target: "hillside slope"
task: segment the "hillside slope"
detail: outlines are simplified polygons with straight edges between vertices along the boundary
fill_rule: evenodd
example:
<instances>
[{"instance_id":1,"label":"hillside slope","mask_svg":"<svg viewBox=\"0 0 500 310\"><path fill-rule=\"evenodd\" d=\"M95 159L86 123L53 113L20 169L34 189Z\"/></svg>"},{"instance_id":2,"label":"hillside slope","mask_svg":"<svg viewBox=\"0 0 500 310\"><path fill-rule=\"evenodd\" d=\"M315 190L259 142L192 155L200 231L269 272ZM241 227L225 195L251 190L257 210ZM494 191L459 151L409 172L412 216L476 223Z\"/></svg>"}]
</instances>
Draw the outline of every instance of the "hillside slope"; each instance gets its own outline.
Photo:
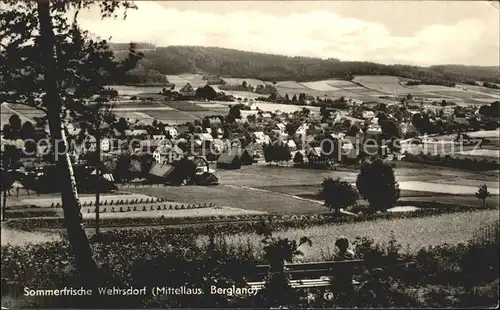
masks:
<instances>
[{"instance_id":1,"label":"hillside slope","mask_svg":"<svg viewBox=\"0 0 500 310\"><path fill-rule=\"evenodd\" d=\"M369 62L347 62L334 59L325 59L302 57L293 57L243 51L231 49L214 47L184 46L168 46L144 50L145 59L141 60L141 65L149 69L155 70L163 74L199 73L233 77L252 78L268 81L279 80L290 80L302 82L320 80L332 78L350 79L353 75L389 75L422 80L446 80L458 83L463 83L475 80L500 83L499 68L495 67L460 66L456 65L433 66L428 68L404 65L386 65ZM117 50L115 55L119 58L125 56L125 51Z\"/></svg>"}]
</instances>

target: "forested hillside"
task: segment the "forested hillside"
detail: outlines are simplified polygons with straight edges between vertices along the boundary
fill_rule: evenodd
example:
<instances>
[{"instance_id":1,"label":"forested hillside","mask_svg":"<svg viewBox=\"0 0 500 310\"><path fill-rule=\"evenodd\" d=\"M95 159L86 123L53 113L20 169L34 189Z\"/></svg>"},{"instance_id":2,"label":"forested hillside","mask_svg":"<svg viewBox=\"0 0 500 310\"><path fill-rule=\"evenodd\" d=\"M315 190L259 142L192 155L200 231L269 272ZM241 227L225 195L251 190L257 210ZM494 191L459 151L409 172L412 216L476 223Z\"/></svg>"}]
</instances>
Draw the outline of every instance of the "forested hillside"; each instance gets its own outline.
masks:
<instances>
[{"instance_id":1,"label":"forested hillside","mask_svg":"<svg viewBox=\"0 0 500 310\"><path fill-rule=\"evenodd\" d=\"M278 80L311 81L332 78L351 79L353 75L394 75L419 80L424 80L434 84L443 84L443 81L466 83L475 80L500 83L499 67L482 67L451 65L435 66L428 68L404 65L386 65L369 62L346 62L335 59L324 59L304 57L295 57L249 52L223 48L213 47L183 46L168 46L144 51L145 59L142 60L140 65L149 70L163 74L175 74L190 73L213 74L228 77L254 78L269 81ZM125 51L116 51L117 57L125 56Z\"/></svg>"}]
</instances>

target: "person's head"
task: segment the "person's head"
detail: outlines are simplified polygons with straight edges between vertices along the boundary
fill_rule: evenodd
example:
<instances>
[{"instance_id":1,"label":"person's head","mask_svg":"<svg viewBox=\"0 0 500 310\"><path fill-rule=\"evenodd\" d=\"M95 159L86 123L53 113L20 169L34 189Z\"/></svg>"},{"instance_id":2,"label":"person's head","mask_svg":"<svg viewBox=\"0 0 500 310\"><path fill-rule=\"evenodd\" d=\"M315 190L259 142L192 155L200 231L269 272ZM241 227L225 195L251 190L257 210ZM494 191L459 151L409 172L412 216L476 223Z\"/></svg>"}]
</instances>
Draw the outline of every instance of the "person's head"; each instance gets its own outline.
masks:
<instances>
[{"instance_id":1,"label":"person's head","mask_svg":"<svg viewBox=\"0 0 500 310\"><path fill-rule=\"evenodd\" d=\"M347 238L345 237L341 237L337 239L335 243L335 246L339 248L340 251L345 251L347 250L349 246L349 242Z\"/></svg>"}]
</instances>

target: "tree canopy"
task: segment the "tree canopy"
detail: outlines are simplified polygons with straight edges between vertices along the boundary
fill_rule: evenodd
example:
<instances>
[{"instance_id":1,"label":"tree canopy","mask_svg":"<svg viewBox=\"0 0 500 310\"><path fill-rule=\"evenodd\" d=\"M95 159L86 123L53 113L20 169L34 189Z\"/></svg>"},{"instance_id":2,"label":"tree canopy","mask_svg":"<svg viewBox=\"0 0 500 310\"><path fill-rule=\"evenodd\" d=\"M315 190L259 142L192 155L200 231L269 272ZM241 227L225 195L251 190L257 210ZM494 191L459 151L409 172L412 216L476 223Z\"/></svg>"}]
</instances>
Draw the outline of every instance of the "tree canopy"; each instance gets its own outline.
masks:
<instances>
[{"instance_id":1,"label":"tree canopy","mask_svg":"<svg viewBox=\"0 0 500 310\"><path fill-rule=\"evenodd\" d=\"M445 85L473 80L478 80L495 83L500 83L498 67L451 66L433 66L428 68L405 65L386 65L369 62L340 61L336 59L323 59L307 57L296 57L250 52L224 48L192 46L170 46L166 47L157 47L153 49L144 51L145 59L139 63L146 68L156 70L162 74L176 74L205 72L212 75L259 79L271 82L283 80L309 81L333 78L352 80L354 75L394 75L416 80L420 83L439 83ZM118 57L125 57L126 51L116 51Z\"/></svg>"}]
</instances>

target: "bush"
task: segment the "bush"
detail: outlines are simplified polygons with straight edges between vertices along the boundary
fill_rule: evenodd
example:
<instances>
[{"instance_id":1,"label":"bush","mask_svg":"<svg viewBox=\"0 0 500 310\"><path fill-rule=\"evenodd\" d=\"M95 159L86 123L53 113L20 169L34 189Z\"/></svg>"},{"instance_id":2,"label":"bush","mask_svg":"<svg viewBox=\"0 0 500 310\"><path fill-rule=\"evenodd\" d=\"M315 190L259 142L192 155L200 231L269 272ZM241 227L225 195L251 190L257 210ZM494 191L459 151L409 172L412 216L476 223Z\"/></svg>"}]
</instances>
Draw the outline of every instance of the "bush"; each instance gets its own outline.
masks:
<instances>
[{"instance_id":1,"label":"bush","mask_svg":"<svg viewBox=\"0 0 500 310\"><path fill-rule=\"evenodd\" d=\"M102 232L99 238L90 238L92 250L109 287L150 287L159 286L178 287L183 286L199 288L207 292L211 284L220 287L243 287L246 274L268 258L271 263L276 256L285 259L298 250L298 244L285 240L267 238L268 251L258 252L250 244L228 245L217 227L207 226L205 230L209 242L197 242L195 234L187 234L172 230L165 234L163 230L119 230ZM387 244L375 244L370 237L357 238L353 243L356 254L367 262L366 275L358 278L364 284L374 279L370 275L372 268L382 268L385 284L379 293L384 299L353 298L358 307L376 307L382 305L389 307L451 307L492 306L498 302L498 269L491 269L488 275L477 271L478 265L498 266L498 224L489 229L478 231L477 237L466 244L437 246L424 249L412 256L401 251L401 247L393 237ZM1 246L2 302L8 294L14 301L23 294L24 287L45 288L80 287L79 280L68 243L64 241L24 246ZM116 308L145 307L197 307L201 305L209 307L269 307L269 299L236 298L232 296L205 294L196 295L169 295L168 297L136 296L103 297L101 306L112 306ZM290 306L297 307L321 306L327 308L338 306L336 299L307 298L313 296L322 296L328 289L297 290L298 300L287 299ZM31 306L55 308L76 307L90 307L91 298L65 298L52 296L33 299ZM261 230L270 226L259 223ZM187 227L192 233L197 230L193 227ZM354 294L362 294L360 288ZM496 260L497 265L491 265Z\"/></svg>"}]
</instances>

